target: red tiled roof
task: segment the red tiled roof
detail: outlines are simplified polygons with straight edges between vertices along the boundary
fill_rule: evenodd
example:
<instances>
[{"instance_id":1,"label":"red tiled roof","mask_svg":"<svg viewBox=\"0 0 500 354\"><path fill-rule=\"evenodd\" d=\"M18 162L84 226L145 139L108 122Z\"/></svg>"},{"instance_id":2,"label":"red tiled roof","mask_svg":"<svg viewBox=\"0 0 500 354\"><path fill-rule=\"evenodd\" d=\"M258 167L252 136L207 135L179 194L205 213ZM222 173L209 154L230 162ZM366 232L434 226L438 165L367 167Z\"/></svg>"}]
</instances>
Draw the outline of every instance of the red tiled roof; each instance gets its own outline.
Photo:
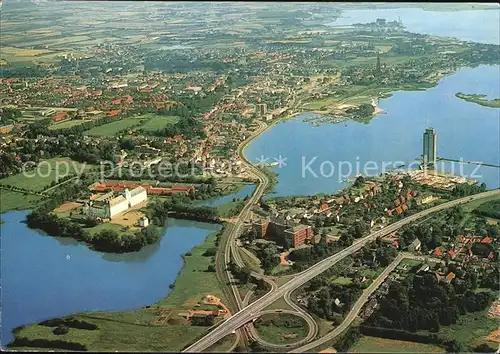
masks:
<instances>
[{"instance_id":1,"label":"red tiled roof","mask_svg":"<svg viewBox=\"0 0 500 354\"><path fill-rule=\"evenodd\" d=\"M121 113L121 110L119 109L117 110L111 110L108 112L108 116L112 117L117 115Z\"/></svg>"},{"instance_id":2,"label":"red tiled roof","mask_svg":"<svg viewBox=\"0 0 500 354\"><path fill-rule=\"evenodd\" d=\"M441 248L439 247L438 247L434 250L433 255L440 257L443 255L443 252Z\"/></svg>"},{"instance_id":3,"label":"red tiled roof","mask_svg":"<svg viewBox=\"0 0 500 354\"><path fill-rule=\"evenodd\" d=\"M492 242L491 238L490 238L487 236L481 240L481 243L490 244Z\"/></svg>"},{"instance_id":4,"label":"red tiled roof","mask_svg":"<svg viewBox=\"0 0 500 354\"><path fill-rule=\"evenodd\" d=\"M194 191L194 186L189 186L175 185L171 188L159 187L154 187L148 184L139 184L124 182L111 181L104 183L97 183L90 187L91 190L97 192L103 192L107 190L111 190L117 192L119 192L126 188L131 189L141 186L146 190L148 194L152 194L163 195L177 193Z\"/></svg>"},{"instance_id":5,"label":"red tiled roof","mask_svg":"<svg viewBox=\"0 0 500 354\"><path fill-rule=\"evenodd\" d=\"M59 113L58 113L52 117L53 122L54 121L58 121L67 117L68 116L67 112L61 112Z\"/></svg>"},{"instance_id":6,"label":"red tiled roof","mask_svg":"<svg viewBox=\"0 0 500 354\"><path fill-rule=\"evenodd\" d=\"M453 250L449 250L448 253L451 258L454 258L456 256L456 252Z\"/></svg>"}]
</instances>

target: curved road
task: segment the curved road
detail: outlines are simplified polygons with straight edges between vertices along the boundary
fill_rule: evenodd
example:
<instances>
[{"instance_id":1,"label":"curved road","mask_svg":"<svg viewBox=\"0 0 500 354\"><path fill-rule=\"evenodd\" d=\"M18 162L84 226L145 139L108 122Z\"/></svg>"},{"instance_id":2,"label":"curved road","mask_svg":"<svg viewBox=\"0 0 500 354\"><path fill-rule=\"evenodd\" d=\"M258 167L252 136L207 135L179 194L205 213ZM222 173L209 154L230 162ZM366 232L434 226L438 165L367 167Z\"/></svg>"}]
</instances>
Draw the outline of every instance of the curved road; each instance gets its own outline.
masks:
<instances>
[{"instance_id":1,"label":"curved road","mask_svg":"<svg viewBox=\"0 0 500 354\"><path fill-rule=\"evenodd\" d=\"M398 221L361 239L356 240L352 245L337 253L317 263L298 275L275 291L271 291L251 304L245 307L209 333L204 337L185 349L184 352L200 352L228 334L242 326L279 298L296 289L305 283L331 267L340 260L362 248L368 242L378 237L382 237L391 233L403 226L430 214L450 208L463 203L496 195L500 195L500 189L493 190L447 202L420 212ZM256 193L251 197L255 197Z\"/></svg>"}]
</instances>

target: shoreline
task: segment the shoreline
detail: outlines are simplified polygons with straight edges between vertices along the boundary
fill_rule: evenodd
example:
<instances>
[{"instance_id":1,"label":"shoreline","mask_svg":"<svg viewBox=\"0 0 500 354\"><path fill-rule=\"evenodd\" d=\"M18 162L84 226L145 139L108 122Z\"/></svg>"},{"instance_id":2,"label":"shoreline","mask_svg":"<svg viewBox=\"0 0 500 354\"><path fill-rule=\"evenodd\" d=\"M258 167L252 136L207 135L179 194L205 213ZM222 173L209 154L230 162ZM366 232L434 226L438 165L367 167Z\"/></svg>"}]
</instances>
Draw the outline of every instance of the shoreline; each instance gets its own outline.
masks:
<instances>
[{"instance_id":1,"label":"shoreline","mask_svg":"<svg viewBox=\"0 0 500 354\"><path fill-rule=\"evenodd\" d=\"M162 303L163 301L167 301L169 296L175 291L176 286L183 271L187 272L186 268L190 260L188 258L193 257L194 252L198 249L204 249L209 246L212 238L216 240L219 234L225 229L222 225L218 230L210 232L200 243L194 246L187 252L180 254L180 258L182 259L182 265L176 275L174 281L170 284L168 293L150 304L125 310L93 310L78 312L72 312L66 315L53 317L49 317L33 323L23 324L11 329L10 331L13 335L13 339L8 343L2 343L0 347L7 349L12 348L17 348L9 346L18 338L17 333L30 326L36 326L43 322L48 320L61 318L64 319L70 317L77 317L77 316L95 313L107 313L112 314L125 313L149 309L152 308L163 308ZM34 350L40 347L27 347ZM43 349L50 350L54 348L47 348L43 347ZM203 255L200 256L202 257L210 258Z\"/></svg>"}]
</instances>

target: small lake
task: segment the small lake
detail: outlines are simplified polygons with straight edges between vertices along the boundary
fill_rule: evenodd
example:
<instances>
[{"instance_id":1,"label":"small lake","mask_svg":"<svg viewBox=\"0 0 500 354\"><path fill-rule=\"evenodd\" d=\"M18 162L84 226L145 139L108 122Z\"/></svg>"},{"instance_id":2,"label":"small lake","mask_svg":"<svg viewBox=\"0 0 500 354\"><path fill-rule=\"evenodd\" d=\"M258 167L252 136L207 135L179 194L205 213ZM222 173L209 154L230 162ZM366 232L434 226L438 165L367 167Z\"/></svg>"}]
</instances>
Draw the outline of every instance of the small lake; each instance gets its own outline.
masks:
<instances>
[{"instance_id":1,"label":"small lake","mask_svg":"<svg viewBox=\"0 0 500 354\"><path fill-rule=\"evenodd\" d=\"M237 191L228 195L218 197L203 201L197 202L198 205L209 206L213 206L213 207L232 202L234 198L242 200L246 197L250 197L256 189L256 185L252 184L253 185L246 185L242 187Z\"/></svg>"},{"instance_id":2,"label":"small lake","mask_svg":"<svg viewBox=\"0 0 500 354\"><path fill-rule=\"evenodd\" d=\"M275 191L277 196L294 195L309 195L321 193L332 193L348 186L345 177L360 174L376 175L384 170L383 163L386 171L403 163L407 166L422 154L422 135L426 127L434 127L438 135L438 156L452 159L481 162L500 165L500 109L486 107L455 98L455 92L486 94L490 97L500 97L500 65L460 69L454 74L443 78L436 87L423 91L396 91L392 97L380 101L379 106L387 113L378 115L367 124L350 121L344 123L315 126L303 120L312 114L303 114L291 120L276 124L252 142L245 151L249 161L256 161L262 156L273 160L281 155L286 164L272 169L279 174ZM438 162L438 168L464 176L484 182L490 189L500 187L500 169L496 168L466 164Z\"/></svg>"},{"instance_id":3,"label":"small lake","mask_svg":"<svg viewBox=\"0 0 500 354\"><path fill-rule=\"evenodd\" d=\"M384 18L388 21L394 21L401 20L409 32L426 34L435 36L450 37L456 38L467 41L472 41L481 43L500 44L500 11L496 8L489 10L449 11L428 11L417 8L399 8L395 9L386 9L352 10L343 12L341 17L335 21L327 25L332 26L345 26L357 23L369 23L374 22L378 18Z\"/></svg>"},{"instance_id":4,"label":"small lake","mask_svg":"<svg viewBox=\"0 0 500 354\"><path fill-rule=\"evenodd\" d=\"M167 295L183 265L181 255L204 241L207 236L219 229L219 225L199 222L169 219L166 233L158 244L147 246L138 252L126 254L107 254L89 250L85 245L70 239L45 236L26 227L23 222L27 213L15 211L2 214L1 236L2 274L2 347L14 339L11 330L20 325L32 324L53 317L68 315L75 312L98 310L107 310L112 311L133 309L154 303Z\"/></svg>"}]
</instances>

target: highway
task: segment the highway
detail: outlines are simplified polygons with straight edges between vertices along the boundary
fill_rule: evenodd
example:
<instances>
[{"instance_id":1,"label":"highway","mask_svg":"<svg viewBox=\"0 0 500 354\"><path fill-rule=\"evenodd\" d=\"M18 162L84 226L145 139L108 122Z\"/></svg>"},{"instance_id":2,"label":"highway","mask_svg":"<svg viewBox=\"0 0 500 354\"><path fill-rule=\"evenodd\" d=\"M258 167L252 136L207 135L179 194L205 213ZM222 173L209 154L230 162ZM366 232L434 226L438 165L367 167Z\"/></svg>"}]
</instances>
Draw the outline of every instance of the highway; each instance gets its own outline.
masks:
<instances>
[{"instance_id":1,"label":"highway","mask_svg":"<svg viewBox=\"0 0 500 354\"><path fill-rule=\"evenodd\" d=\"M246 158L243 153L244 149L250 142L267 128L267 125L259 121L259 129L241 143L238 147L238 153L244 165L258 178L259 182L256 189L245 205L236 219L236 223L232 224L228 224L227 237L223 237L221 241L221 245L223 260L222 265L220 262L221 251L217 255L217 272L219 280L222 286L229 284L230 291L228 295L233 299L227 299L236 306L236 311L243 309L243 303L231 272L226 268L231 259L231 252L237 264L241 266L242 262L236 246L236 240L244 221L248 216L252 207L258 202L265 191L269 183L268 177L259 169L251 164ZM248 330L244 327L238 337L248 338Z\"/></svg>"},{"instance_id":2,"label":"highway","mask_svg":"<svg viewBox=\"0 0 500 354\"><path fill-rule=\"evenodd\" d=\"M258 314L275 301L286 294L296 289L318 275L325 271L339 261L363 247L366 243L378 237L382 237L391 233L403 226L435 212L441 211L470 201L484 198L496 195L500 195L500 189L494 190L458 199L438 205L420 212L398 221L361 239L356 240L352 245L337 253L317 263L305 271L298 274L291 280L274 291L268 293L251 304L246 306L202 338L184 350L184 352L200 352L230 333L247 323ZM251 200L246 206L249 206L256 198L252 198L259 193L254 193Z\"/></svg>"},{"instance_id":3,"label":"highway","mask_svg":"<svg viewBox=\"0 0 500 354\"><path fill-rule=\"evenodd\" d=\"M311 351L317 347L324 344L328 341L333 339L347 329L349 325L353 322L359 312L370 297L386 279L388 275L392 272L403 259L410 259L436 263L445 263L443 259L438 259L426 256L418 256L405 252L401 252L391 263L372 283L369 287L364 290L362 294L341 324L332 331L328 333L324 336L314 341L288 352L293 353L298 353Z\"/></svg>"},{"instance_id":4,"label":"highway","mask_svg":"<svg viewBox=\"0 0 500 354\"><path fill-rule=\"evenodd\" d=\"M336 337L349 327L349 326L354 320L359 312L375 290L382 284L390 273L394 270L404 257L403 253L398 255L393 261L372 283L369 287L365 289L360 297L356 302L342 323L333 330L317 340L288 352L294 353L298 353L310 351Z\"/></svg>"}]
</instances>

